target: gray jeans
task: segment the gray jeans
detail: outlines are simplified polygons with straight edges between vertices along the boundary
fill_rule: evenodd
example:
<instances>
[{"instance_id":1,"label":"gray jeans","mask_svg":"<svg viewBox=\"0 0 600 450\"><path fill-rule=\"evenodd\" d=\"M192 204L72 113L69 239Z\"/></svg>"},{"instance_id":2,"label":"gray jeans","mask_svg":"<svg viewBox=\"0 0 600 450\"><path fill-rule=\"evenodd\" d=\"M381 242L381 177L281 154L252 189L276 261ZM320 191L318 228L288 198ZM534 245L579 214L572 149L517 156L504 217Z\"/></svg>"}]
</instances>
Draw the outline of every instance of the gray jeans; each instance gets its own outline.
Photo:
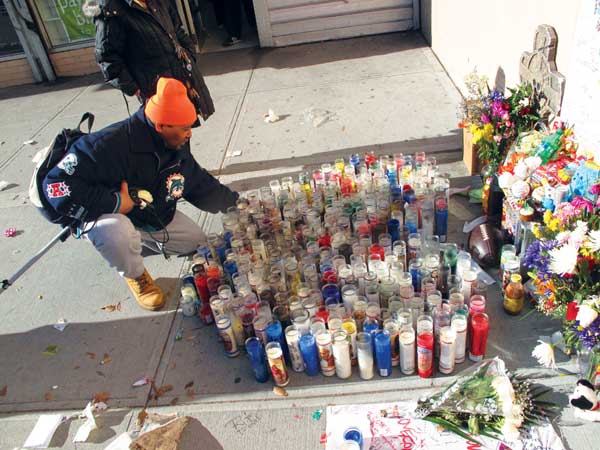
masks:
<instances>
[{"instance_id":1,"label":"gray jeans","mask_svg":"<svg viewBox=\"0 0 600 450\"><path fill-rule=\"evenodd\" d=\"M142 251L144 247L154 253L162 253L163 245L155 241L165 241L166 232L162 231L151 233L137 229L126 215L120 214L106 214L101 216L91 230L83 235L85 239L89 240L109 264L117 270L121 276L129 278L138 278L145 270ZM176 211L174 218L166 227L169 239L164 245L164 251L168 254L185 254L195 252L200 242L205 241L205 234L199 226L183 213ZM86 224L84 230L89 228L92 224Z\"/></svg>"}]
</instances>

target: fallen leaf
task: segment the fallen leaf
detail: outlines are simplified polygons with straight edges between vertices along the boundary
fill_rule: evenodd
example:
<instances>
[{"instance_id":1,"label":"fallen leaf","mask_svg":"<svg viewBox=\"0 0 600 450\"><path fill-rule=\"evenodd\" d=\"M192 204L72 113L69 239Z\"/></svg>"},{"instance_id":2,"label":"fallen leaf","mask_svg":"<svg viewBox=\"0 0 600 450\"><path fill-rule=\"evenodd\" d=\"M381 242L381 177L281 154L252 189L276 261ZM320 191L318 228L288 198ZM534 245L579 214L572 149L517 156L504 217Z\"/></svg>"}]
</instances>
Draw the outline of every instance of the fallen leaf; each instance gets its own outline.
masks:
<instances>
[{"instance_id":1,"label":"fallen leaf","mask_svg":"<svg viewBox=\"0 0 600 450\"><path fill-rule=\"evenodd\" d=\"M110 398L110 393L106 392L98 392L93 395L93 402L96 403L106 403Z\"/></svg>"},{"instance_id":2,"label":"fallen leaf","mask_svg":"<svg viewBox=\"0 0 600 450\"><path fill-rule=\"evenodd\" d=\"M287 397L288 395L287 391L283 388L278 386L275 386L273 389L273 393L279 396Z\"/></svg>"},{"instance_id":3,"label":"fallen leaf","mask_svg":"<svg viewBox=\"0 0 600 450\"><path fill-rule=\"evenodd\" d=\"M54 345L49 345L43 352L44 355L51 356L57 355L59 353L60 349L58 346Z\"/></svg>"},{"instance_id":4,"label":"fallen leaf","mask_svg":"<svg viewBox=\"0 0 600 450\"><path fill-rule=\"evenodd\" d=\"M6 385L1 389L0 390L0 396L2 397L6 396L7 392L7 385Z\"/></svg>"},{"instance_id":5,"label":"fallen leaf","mask_svg":"<svg viewBox=\"0 0 600 450\"><path fill-rule=\"evenodd\" d=\"M195 396L195 391L192 387L192 389L187 389L186 391L186 395L188 398L193 400Z\"/></svg>"},{"instance_id":6,"label":"fallen leaf","mask_svg":"<svg viewBox=\"0 0 600 450\"><path fill-rule=\"evenodd\" d=\"M174 389L172 385L165 385L157 389L155 387L156 393L156 397L159 398L163 396L166 393Z\"/></svg>"},{"instance_id":7,"label":"fallen leaf","mask_svg":"<svg viewBox=\"0 0 600 450\"><path fill-rule=\"evenodd\" d=\"M137 417L137 427L140 428L143 426L145 421L148 416L148 414L145 409L141 411L140 412Z\"/></svg>"},{"instance_id":8,"label":"fallen leaf","mask_svg":"<svg viewBox=\"0 0 600 450\"><path fill-rule=\"evenodd\" d=\"M96 354L91 352L86 352L86 355L90 357L90 359L94 360L96 358Z\"/></svg>"},{"instance_id":9,"label":"fallen leaf","mask_svg":"<svg viewBox=\"0 0 600 450\"><path fill-rule=\"evenodd\" d=\"M107 353L104 353L103 359L100 362L101 365L104 365L109 363L113 360L112 359Z\"/></svg>"},{"instance_id":10,"label":"fallen leaf","mask_svg":"<svg viewBox=\"0 0 600 450\"><path fill-rule=\"evenodd\" d=\"M178 402L179 398L177 397L176 397L172 399L170 403L171 406L175 406Z\"/></svg>"},{"instance_id":11,"label":"fallen leaf","mask_svg":"<svg viewBox=\"0 0 600 450\"><path fill-rule=\"evenodd\" d=\"M105 377L105 374L101 371L96 371L96 373L98 376Z\"/></svg>"},{"instance_id":12,"label":"fallen leaf","mask_svg":"<svg viewBox=\"0 0 600 450\"><path fill-rule=\"evenodd\" d=\"M104 310L108 312L121 311L121 302L116 303L118 304L111 304L101 307L101 310Z\"/></svg>"},{"instance_id":13,"label":"fallen leaf","mask_svg":"<svg viewBox=\"0 0 600 450\"><path fill-rule=\"evenodd\" d=\"M53 396L51 392L47 392L44 397L46 401L51 401L53 398Z\"/></svg>"},{"instance_id":14,"label":"fallen leaf","mask_svg":"<svg viewBox=\"0 0 600 450\"><path fill-rule=\"evenodd\" d=\"M184 389L186 389L186 390L194 386L194 381L191 381L189 382L185 385Z\"/></svg>"}]
</instances>

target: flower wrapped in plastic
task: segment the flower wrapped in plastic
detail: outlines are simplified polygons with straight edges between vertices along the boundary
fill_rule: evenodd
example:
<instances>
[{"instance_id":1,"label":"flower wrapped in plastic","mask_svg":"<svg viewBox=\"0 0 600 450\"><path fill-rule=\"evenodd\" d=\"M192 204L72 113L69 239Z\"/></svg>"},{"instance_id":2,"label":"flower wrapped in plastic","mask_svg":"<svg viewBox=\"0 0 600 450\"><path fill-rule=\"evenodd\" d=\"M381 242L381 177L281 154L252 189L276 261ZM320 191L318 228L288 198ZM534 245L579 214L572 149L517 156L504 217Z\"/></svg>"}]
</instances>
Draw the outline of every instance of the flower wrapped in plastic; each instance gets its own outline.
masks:
<instances>
[{"instance_id":1,"label":"flower wrapped in plastic","mask_svg":"<svg viewBox=\"0 0 600 450\"><path fill-rule=\"evenodd\" d=\"M529 381L510 374L501 359L495 358L483 363L471 374L461 377L440 393L420 400L415 411L415 417L435 423L469 440L476 442L476 436L480 435L510 443L518 441L528 427L542 422L555 407L550 403L541 401L539 397L550 390L539 386L535 386Z\"/></svg>"}]
</instances>

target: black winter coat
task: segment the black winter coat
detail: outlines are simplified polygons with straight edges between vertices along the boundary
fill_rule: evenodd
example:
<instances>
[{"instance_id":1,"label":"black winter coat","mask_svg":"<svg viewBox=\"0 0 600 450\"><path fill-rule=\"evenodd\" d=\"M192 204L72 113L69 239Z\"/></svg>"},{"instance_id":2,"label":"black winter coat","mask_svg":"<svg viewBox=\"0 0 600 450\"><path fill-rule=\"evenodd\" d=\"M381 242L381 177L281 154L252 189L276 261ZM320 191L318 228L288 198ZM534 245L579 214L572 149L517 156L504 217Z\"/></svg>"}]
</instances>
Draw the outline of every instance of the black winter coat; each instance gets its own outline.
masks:
<instances>
[{"instance_id":1,"label":"black winter coat","mask_svg":"<svg viewBox=\"0 0 600 450\"><path fill-rule=\"evenodd\" d=\"M43 191L51 206L60 214L85 222L92 222L102 215L116 213L121 206L120 191L121 181L126 180L131 188L147 189L153 196L153 210L135 208L127 215L137 227L158 230L170 223L175 213L178 200L184 198L199 209L214 213L225 210L236 203L239 195L222 184L198 164L190 152L189 142L177 150L166 148L163 140L145 116L141 107L132 117L80 138L72 146L60 163L49 172L43 182Z\"/></svg>"},{"instance_id":2,"label":"black winter coat","mask_svg":"<svg viewBox=\"0 0 600 450\"><path fill-rule=\"evenodd\" d=\"M96 58L106 81L126 94L132 96L139 89L143 100L155 95L158 78L162 76L176 78L188 86L188 93L199 115L206 120L214 111L214 104L195 58L193 41L185 32L178 14L171 0L148 0L148 11L131 0L101 0L100 7L96 12L95 20L96 28L96 42L95 46Z\"/></svg>"}]
</instances>

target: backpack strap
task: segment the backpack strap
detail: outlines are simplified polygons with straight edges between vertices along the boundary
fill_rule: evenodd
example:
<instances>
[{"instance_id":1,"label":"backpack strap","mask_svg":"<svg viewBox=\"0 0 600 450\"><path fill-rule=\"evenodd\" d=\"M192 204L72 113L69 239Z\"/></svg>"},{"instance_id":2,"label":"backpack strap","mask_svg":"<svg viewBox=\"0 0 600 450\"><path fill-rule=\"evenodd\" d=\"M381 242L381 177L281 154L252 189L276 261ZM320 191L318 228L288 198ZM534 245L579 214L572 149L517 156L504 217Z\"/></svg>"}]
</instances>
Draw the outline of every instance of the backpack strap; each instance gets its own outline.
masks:
<instances>
[{"instance_id":1,"label":"backpack strap","mask_svg":"<svg viewBox=\"0 0 600 450\"><path fill-rule=\"evenodd\" d=\"M82 115L82 116L77 127L77 130L81 131L81 126L87 119L87 123L88 133L91 133L91 129L93 125L95 118L95 117L92 113L88 112L87 112Z\"/></svg>"}]
</instances>

